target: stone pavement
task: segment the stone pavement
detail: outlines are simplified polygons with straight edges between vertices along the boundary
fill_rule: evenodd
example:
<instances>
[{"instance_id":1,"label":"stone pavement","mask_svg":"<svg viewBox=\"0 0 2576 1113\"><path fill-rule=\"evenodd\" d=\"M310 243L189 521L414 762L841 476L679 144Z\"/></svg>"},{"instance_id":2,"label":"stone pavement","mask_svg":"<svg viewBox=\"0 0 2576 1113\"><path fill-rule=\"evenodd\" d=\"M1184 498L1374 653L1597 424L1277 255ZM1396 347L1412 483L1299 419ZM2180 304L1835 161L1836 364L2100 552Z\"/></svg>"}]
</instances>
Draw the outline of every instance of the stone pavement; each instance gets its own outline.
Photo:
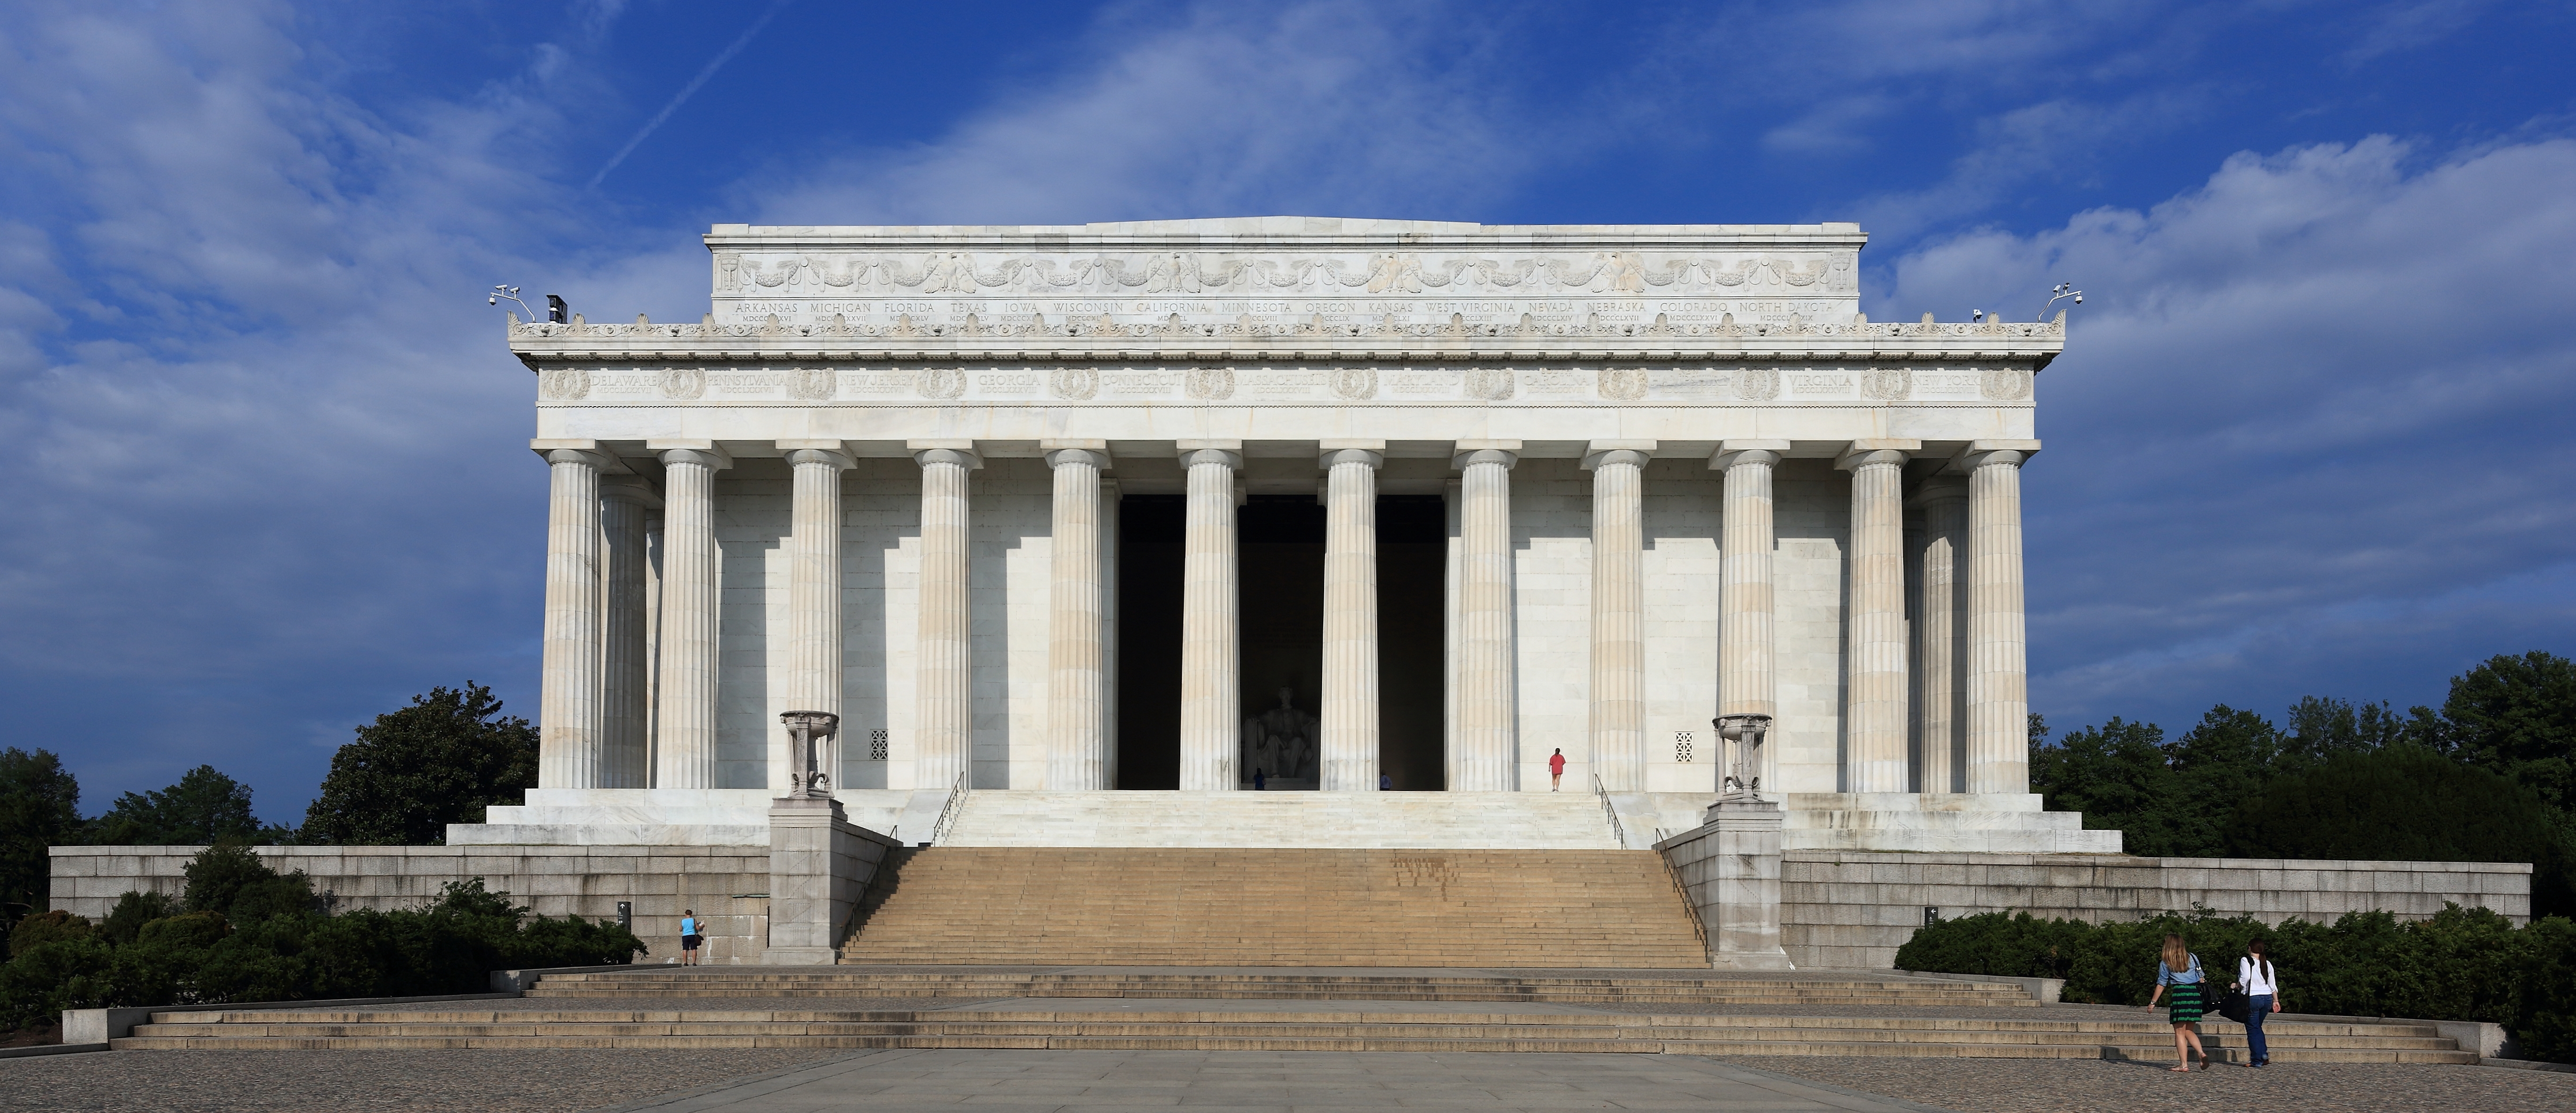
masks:
<instances>
[{"instance_id":1,"label":"stone pavement","mask_svg":"<svg viewBox=\"0 0 2576 1113\"><path fill-rule=\"evenodd\" d=\"M863 1108L873 1113L945 1110L963 1106L1029 1109L1177 1107L1213 1111L1424 1108L1458 1110L1688 1109L1780 1113L1943 1113L1933 1108L1697 1057L1656 1055L1208 1052L1153 1051L1119 1052L965 1050L887 1050L861 1054L617 1108L619 1113L782 1113Z\"/></svg>"},{"instance_id":2,"label":"stone pavement","mask_svg":"<svg viewBox=\"0 0 2576 1113\"><path fill-rule=\"evenodd\" d=\"M2259 1071L2227 1065L2179 1076L2162 1063L2068 1060L1910 1059L1762 1056L1729 1058L1730 1063L1937 1106L1991 1113L2244 1113L2267 1110L2315 1113L2448 1113L2473 1110L2482 1113L2558 1113L2576 1108L2576 1074L2494 1067L2376 1064L2279 1064Z\"/></svg>"}]
</instances>

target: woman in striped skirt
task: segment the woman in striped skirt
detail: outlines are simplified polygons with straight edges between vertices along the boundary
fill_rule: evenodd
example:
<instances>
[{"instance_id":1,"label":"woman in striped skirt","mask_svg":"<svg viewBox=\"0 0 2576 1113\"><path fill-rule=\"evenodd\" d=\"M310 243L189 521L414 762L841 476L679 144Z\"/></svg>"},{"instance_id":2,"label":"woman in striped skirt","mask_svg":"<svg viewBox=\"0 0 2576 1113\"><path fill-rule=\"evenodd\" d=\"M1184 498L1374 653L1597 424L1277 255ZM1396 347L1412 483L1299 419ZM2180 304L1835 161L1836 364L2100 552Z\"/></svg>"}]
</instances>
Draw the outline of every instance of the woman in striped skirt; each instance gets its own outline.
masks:
<instances>
[{"instance_id":1,"label":"woman in striped skirt","mask_svg":"<svg viewBox=\"0 0 2576 1113\"><path fill-rule=\"evenodd\" d=\"M2173 1027L2178 1057L2176 1072L2189 1072L2191 1054L2200 1054L2203 1071L2210 1068L2210 1060L2200 1041L2196 1026L2208 1004L2204 994L2207 983L2199 958L2189 952L2181 936L2169 933L2165 938L2158 970L2156 989L2146 1007L2152 1008L2170 989L2169 1020Z\"/></svg>"}]
</instances>

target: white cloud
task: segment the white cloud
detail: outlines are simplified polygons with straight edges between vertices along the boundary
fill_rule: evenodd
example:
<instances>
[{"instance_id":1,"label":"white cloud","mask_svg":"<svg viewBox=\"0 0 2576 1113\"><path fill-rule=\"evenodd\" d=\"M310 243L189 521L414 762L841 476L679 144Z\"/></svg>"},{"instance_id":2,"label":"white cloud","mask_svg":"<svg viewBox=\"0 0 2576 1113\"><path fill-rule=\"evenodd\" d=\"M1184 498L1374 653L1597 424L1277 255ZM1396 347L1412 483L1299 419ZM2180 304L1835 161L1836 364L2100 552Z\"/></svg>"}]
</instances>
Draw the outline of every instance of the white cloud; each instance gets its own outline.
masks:
<instances>
[{"instance_id":1,"label":"white cloud","mask_svg":"<svg viewBox=\"0 0 2576 1113\"><path fill-rule=\"evenodd\" d=\"M1973 305L2031 312L2052 280L2074 279L2088 291L2064 357L2042 377L2042 435L2054 445L2027 473L2034 503L2050 509L2031 524L2037 688L2103 715L2124 710L2088 702L2119 693L2227 694L2225 686L2371 677L2380 664L2423 647L2373 640L2400 629L2453 640L2471 657L2531 648L2576 615L2576 512L2561 478L2576 456L2561 419L2576 406L2576 340L2563 329L2576 272L2576 142L2549 139L2427 160L2385 137L2232 158L2202 186L2146 211L2099 209L2035 236L1983 231L1929 245L1898 259L1884 313L1958 315ZM2489 589L2522 584L2509 606Z\"/></svg>"}]
</instances>

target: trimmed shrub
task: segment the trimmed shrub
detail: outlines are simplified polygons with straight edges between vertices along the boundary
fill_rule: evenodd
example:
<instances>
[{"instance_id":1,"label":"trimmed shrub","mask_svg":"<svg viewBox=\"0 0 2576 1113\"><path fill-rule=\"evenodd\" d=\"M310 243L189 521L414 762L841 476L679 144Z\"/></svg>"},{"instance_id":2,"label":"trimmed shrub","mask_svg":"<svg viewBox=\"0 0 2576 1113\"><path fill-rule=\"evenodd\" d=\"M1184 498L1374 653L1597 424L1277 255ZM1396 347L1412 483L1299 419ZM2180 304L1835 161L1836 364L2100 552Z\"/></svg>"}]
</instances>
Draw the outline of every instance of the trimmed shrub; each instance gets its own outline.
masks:
<instances>
[{"instance_id":1,"label":"trimmed shrub","mask_svg":"<svg viewBox=\"0 0 2576 1113\"><path fill-rule=\"evenodd\" d=\"M54 942L88 938L93 932L93 927L86 918L59 909L22 918L9 934L9 951L12 959L35 947Z\"/></svg>"},{"instance_id":2,"label":"trimmed shrub","mask_svg":"<svg viewBox=\"0 0 2576 1113\"><path fill-rule=\"evenodd\" d=\"M2452 906L2428 920L2401 924L2387 912L2345 914L2330 925L2291 920L2271 929L2248 917L2219 917L2205 911L2104 924L1995 913L1934 922L1917 930L1896 956L1900 969L1980 975L2063 977L2067 1002L2145 1005L2153 991L2163 936L2179 933L2219 984L2228 984L2252 939L2265 938L2281 977L2283 1008L2298 1012L2494 1022L2508 1027L2530 1057L2576 1063L2576 923L2552 916L2519 928L2493 911Z\"/></svg>"}]
</instances>

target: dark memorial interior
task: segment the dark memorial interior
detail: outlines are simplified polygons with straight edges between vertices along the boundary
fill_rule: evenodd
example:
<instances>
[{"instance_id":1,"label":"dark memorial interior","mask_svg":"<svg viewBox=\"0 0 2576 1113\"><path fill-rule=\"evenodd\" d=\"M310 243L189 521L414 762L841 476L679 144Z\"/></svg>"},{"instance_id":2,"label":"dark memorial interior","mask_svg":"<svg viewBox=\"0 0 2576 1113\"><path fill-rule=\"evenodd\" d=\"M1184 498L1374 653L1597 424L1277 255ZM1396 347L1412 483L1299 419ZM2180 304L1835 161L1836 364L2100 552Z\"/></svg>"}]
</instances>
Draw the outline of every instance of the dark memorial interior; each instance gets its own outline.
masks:
<instances>
[{"instance_id":1,"label":"dark memorial interior","mask_svg":"<svg viewBox=\"0 0 2576 1113\"><path fill-rule=\"evenodd\" d=\"M1397 790L1437 791L1442 788L1442 596L1446 530L1443 504L1438 496L1397 496L1377 500L1380 643L1381 767ZM1119 546L1118 789L1177 788L1184 499L1177 495L1130 495L1121 501ZM1310 495L1260 495L1237 509L1243 711L1274 706L1280 688L1290 688L1296 708L1318 714L1326 511Z\"/></svg>"}]
</instances>

